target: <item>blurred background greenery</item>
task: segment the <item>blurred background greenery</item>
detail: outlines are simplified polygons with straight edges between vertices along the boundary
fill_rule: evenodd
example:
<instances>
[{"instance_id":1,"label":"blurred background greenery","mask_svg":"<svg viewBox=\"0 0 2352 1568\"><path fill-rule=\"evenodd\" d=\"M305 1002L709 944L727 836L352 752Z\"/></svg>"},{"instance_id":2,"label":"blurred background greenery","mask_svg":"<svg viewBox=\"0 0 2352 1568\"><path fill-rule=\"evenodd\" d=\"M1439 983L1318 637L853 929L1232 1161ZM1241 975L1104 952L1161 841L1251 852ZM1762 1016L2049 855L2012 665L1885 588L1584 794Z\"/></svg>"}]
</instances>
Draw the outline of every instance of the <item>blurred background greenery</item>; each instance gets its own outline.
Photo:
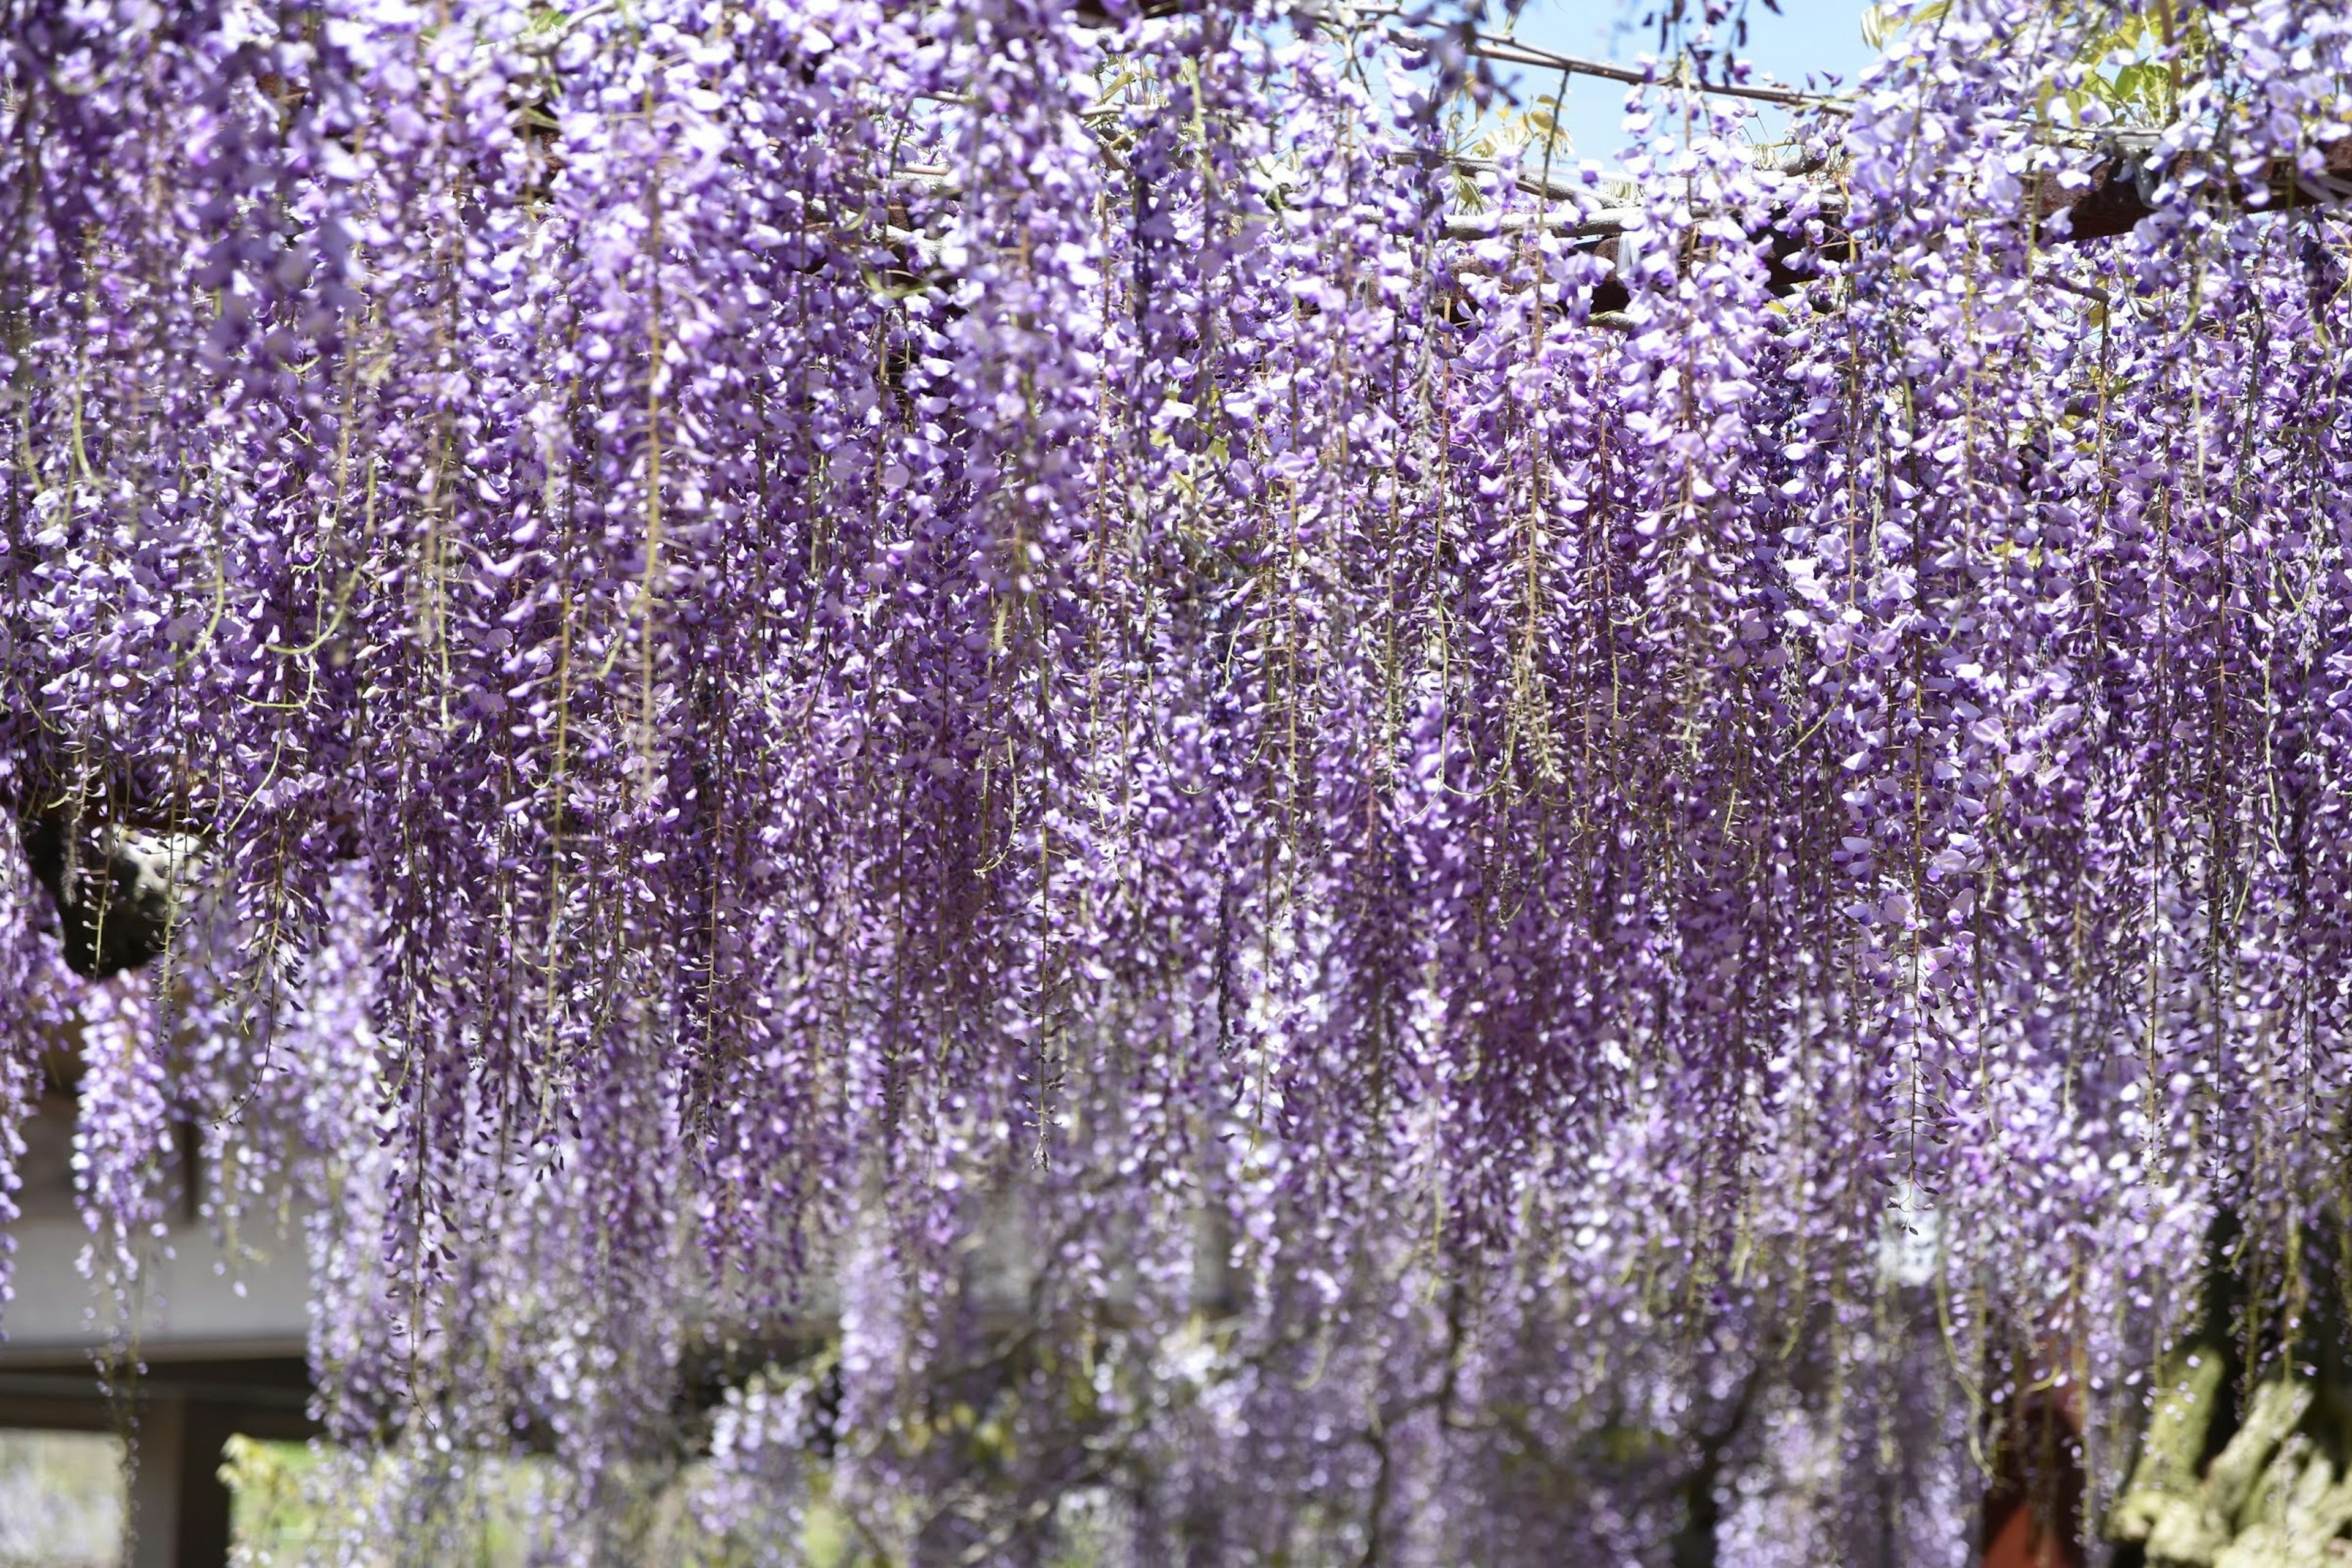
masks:
<instances>
[{"instance_id":1,"label":"blurred background greenery","mask_svg":"<svg viewBox=\"0 0 2352 1568\"><path fill-rule=\"evenodd\" d=\"M0 1430L0 1568L110 1568L118 1559L127 1508L120 1441L107 1435Z\"/></svg>"}]
</instances>

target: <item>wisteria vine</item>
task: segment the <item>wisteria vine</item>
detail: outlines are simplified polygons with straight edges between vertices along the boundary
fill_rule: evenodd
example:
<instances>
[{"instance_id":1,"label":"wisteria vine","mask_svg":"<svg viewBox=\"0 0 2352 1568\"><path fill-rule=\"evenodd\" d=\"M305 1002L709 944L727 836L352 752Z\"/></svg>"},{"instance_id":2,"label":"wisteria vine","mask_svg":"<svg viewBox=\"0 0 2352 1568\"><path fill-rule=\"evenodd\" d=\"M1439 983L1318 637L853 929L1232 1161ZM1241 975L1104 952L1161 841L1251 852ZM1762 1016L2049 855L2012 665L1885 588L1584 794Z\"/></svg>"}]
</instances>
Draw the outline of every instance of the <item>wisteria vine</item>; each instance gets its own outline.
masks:
<instances>
[{"instance_id":1,"label":"wisteria vine","mask_svg":"<svg viewBox=\"0 0 2352 1568\"><path fill-rule=\"evenodd\" d=\"M94 1276L135 1278L178 1122L203 1127L216 1226L300 1194L319 1291L312 1357L331 1429L407 1466L370 1538L430 1541L467 1454L552 1452L566 1552L616 1554L698 1390L697 1519L761 1559L793 1560L815 1492L887 1561L1025 1563L1081 1536L1142 1562L1776 1562L1963 1561L2006 1408L2037 1377L2082 1401L2095 1509L2200 1300L2195 1258L2227 1230L2252 1360L2293 1358L2343 1226L2352 778L2352 411L2341 368L2352 16L2279 0L2147 16L2108 0L1960 0L1924 8L1863 85L1759 152L1748 110L1671 72L1634 93L1621 170L1532 135L1496 160L1457 157L1477 82L1460 27L1411 16L1067 7L1058 0L16 0L0 29L0 785L22 829L0 872L0 1152L47 1063L76 1056ZM2087 241L2083 191L2122 178L2147 216Z\"/></svg>"}]
</instances>

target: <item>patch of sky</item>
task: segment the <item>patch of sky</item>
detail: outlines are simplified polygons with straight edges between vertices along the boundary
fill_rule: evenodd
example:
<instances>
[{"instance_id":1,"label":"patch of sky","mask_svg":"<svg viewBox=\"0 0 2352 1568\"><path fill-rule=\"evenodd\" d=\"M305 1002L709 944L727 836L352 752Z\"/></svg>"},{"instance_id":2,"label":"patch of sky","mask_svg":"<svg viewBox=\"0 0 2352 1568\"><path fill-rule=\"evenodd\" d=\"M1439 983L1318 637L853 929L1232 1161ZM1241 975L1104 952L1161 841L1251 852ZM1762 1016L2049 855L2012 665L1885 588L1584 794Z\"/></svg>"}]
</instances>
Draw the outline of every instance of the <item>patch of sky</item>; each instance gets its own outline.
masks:
<instances>
[{"instance_id":1,"label":"patch of sky","mask_svg":"<svg viewBox=\"0 0 2352 1568\"><path fill-rule=\"evenodd\" d=\"M1864 6L1852 0L1780 0L1777 12L1759 0L1747 0L1745 7L1700 47L1709 51L1708 76L1719 80L1727 53L1750 67L1749 81L1831 93L1848 89L1878 54L1864 35ZM1657 26L1644 16L1653 7L1599 0L1529 0L1515 19L1505 18L1496 4L1486 29L1548 52L1635 68L1662 53ZM1495 76L1510 89L1523 112L1549 97L1559 100L1555 122L1569 146L1554 152L1570 165L1589 160L1613 169L1624 152L1623 116L1628 87L1619 82L1581 76L1568 77L1538 67L1496 64ZM1778 107L1758 104L1750 132L1759 143L1769 143L1784 134L1789 114Z\"/></svg>"}]
</instances>

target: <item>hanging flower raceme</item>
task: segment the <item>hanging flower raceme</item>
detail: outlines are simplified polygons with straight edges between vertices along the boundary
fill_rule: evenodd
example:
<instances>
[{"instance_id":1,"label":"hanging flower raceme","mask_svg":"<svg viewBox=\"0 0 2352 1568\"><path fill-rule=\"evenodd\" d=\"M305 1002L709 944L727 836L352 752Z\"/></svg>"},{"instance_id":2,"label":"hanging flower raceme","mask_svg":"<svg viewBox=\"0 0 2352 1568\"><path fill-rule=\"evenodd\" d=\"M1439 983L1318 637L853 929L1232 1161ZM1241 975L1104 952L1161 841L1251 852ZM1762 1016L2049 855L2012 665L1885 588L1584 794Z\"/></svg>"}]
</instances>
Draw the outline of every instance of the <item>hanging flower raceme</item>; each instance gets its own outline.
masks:
<instances>
[{"instance_id":1,"label":"hanging flower raceme","mask_svg":"<svg viewBox=\"0 0 2352 1568\"><path fill-rule=\"evenodd\" d=\"M781 1562L840 1517L892 1561L1033 1561L1054 1542L1151 1561L1861 1561L1899 1518L1909 1557L1956 1562L2034 1379L2079 1386L2096 1503L2200 1310L2191 1256L2212 1236L2258 1370L2320 1330L2339 1236L2352 668L2341 217L2352 149L2346 16L2269 1L2157 24L2125 6L1964 0L1924 9L1855 95L1799 113L1781 148L1673 70L1633 92L1622 169L1577 159L1549 132L1468 157L1460 36L1401 18L983 1L232 4L17 7L0 23L1 789L18 827L0 877L0 1211L41 1077L78 1087L89 1261L129 1345L180 1139L204 1148L198 1211L232 1240L296 1193L319 1296L311 1358L355 1531L430 1542L488 1457L542 1451L542 1524L576 1556L646 1554L648 1516Z\"/></svg>"}]
</instances>

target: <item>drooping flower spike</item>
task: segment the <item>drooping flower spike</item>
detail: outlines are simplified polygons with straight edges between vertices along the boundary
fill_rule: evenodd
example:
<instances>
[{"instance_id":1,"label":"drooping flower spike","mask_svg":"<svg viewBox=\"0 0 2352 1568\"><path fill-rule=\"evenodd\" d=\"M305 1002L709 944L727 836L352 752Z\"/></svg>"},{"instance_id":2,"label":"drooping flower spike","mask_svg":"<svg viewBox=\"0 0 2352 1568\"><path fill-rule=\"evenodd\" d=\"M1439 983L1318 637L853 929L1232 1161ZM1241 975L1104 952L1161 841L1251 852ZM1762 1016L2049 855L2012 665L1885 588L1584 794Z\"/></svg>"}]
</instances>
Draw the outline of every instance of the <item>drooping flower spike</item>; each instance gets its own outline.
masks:
<instances>
[{"instance_id":1,"label":"drooping flower spike","mask_svg":"<svg viewBox=\"0 0 2352 1568\"><path fill-rule=\"evenodd\" d=\"M331 1429L390 1457L328 1466L387 1538L429 1549L467 1455L547 1451L550 1552L626 1559L647 1487L685 1488L699 1527L790 1562L817 1497L892 1561L1031 1561L1075 1541L1139 1562L1865 1561L1958 1561L2026 1384L2080 1389L2095 1510L2126 1459L2156 1360L2191 1329L2218 1215L2252 1364L2305 1352L2340 1249L2352 619L2342 356L2347 17L2273 0L2153 21L2121 5L1961 0L1920 10L1864 85L1759 153L1749 108L1670 69L1633 93L1622 167L1607 173L1539 134L1464 156L1464 34L1389 15L796 0L555 7L477 0L89 6L39 0L0 22L0 786L21 829L0 862L1 1126L77 1051L92 1278L135 1301L179 1122L205 1128L211 1219L231 1231L298 1193L319 1293L311 1357Z\"/></svg>"}]
</instances>

